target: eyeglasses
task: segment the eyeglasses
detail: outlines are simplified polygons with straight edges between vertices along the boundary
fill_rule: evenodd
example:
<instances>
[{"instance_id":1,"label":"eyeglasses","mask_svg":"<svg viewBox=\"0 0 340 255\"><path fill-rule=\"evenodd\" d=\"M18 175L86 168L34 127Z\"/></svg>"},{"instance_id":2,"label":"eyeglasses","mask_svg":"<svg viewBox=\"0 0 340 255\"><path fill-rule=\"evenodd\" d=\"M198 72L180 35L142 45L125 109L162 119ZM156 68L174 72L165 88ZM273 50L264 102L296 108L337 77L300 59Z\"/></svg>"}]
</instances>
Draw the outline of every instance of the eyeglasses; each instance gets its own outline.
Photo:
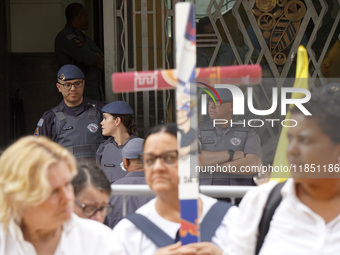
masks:
<instances>
[{"instance_id":1,"label":"eyeglasses","mask_svg":"<svg viewBox=\"0 0 340 255\"><path fill-rule=\"evenodd\" d=\"M72 86L75 86L75 88L78 88L83 85L83 80L79 81L78 81L74 83L61 83L58 81L57 83L63 86L66 90L70 90Z\"/></svg>"},{"instance_id":2,"label":"eyeglasses","mask_svg":"<svg viewBox=\"0 0 340 255\"><path fill-rule=\"evenodd\" d=\"M140 157L141 159L141 160L145 166L149 167L153 166L158 158L160 158L162 162L163 163L169 166L173 166L173 165L177 164L178 156L178 151L176 150L172 150L174 151L167 151L163 153L158 155L150 154L144 154Z\"/></svg>"},{"instance_id":3,"label":"eyeglasses","mask_svg":"<svg viewBox=\"0 0 340 255\"><path fill-rule=\"evenodd\" d=\"M95 215L98 211L102 213L103 212L107 215L111 213L114 207L114 206L110 204L97 208L97 207L92 205L88 205L84 204L77 200L75 200L75 203L81 207L84 215L89 218Z\"/></svg>"}]
</instances>

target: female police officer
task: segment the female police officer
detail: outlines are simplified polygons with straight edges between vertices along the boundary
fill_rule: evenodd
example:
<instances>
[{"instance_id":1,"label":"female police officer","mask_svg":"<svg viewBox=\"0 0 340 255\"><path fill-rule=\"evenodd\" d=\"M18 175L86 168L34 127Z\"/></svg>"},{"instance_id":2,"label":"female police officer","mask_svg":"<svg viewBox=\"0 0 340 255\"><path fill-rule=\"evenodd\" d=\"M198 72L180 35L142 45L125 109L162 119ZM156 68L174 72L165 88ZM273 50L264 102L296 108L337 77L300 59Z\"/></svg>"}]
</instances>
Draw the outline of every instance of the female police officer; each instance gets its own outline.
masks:
<instances>
[{"instance_id":1,"label":"female police officer","mask_svg":"<svg viewBox=\"0 0 340 255\"><path fill-rule=\"evenodd\" d=\"M106 175L110 183L111 183L125 176L127 172L122 170L121 166L122 162L122 154L121 152L125 145L129 140L137 137L135 134L135 125L133 125L133 120L131 116L135 114L129 104L123 101L115 101L104 106L102 110L103 114L103 121L101 122L102 130L102 135L110 137L101 143L97 151L96 156L96 162L100 164Z\"/></svg>"}]
</instances>

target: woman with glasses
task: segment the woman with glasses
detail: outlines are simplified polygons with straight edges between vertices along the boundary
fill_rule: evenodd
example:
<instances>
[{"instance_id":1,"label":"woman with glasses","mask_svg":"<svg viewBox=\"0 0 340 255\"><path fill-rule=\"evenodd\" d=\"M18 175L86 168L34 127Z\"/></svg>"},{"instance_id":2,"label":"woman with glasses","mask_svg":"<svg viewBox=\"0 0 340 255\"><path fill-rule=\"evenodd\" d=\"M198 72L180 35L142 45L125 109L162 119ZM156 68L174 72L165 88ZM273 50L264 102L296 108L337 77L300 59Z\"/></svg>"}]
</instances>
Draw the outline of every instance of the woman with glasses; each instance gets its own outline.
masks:
<instances>
[{"instance_id":1,"label":"woman with glasses","mask_svg":"<svg viewBox=\"0 0 340 255\"><path fill-rule=\"evenodd\" d=\"M129 104L123 101L115 101L104 106L102 110L103 114L103 119L101 123L103 136L108 136L109 138L100 144L96 154L96 161L103 169L110 183L122 178L127 174L126 170L123 170L122 155L122 150L129 140L137 137L136 132L136 127L133 123L133 117L134 113Z\"/></svg>"},{"instance_id":2,"label":"woman with glasses","mask_svg":"<svg viewBox=\"0 0 340 255\"><path fill-rule=\"evenodd\" d=\"M147 183L152 191L155 193L156 197L148 203L137 210L138 217L146 218L148 220L163 232L162 237L165 233L171 241L172 244L163 247L155 242L151 233L147 233L128 219L122 219L116 226L113 231L115 235L115 245L121 245L126 254L132 255L137 254L159 254L163 255L170 254L205 254L207 251L210 254L221 254L228 240L228 231L230 223L237 215L238 210L234 205L225 213L221 216L221 222L217 227L211 239L211 242L204 242L182 246L178 239L178 234L180 226L180 212L178 194L178 183L179 185L178 172L177 129L176 125L171 124L169 125L155 127L145 139L142 159ZM199 223L204 219L208 212L218 200L201 195L198 201L199 205Z\"/></svg>"},{"instance_id":3,"label":"woman with glasses","mask_svg":"<svg viewBox=\"0 0 340 255\"><path fill-rule=\"evenodd\" d=\"M103 223L107 214L111 213L113 206L109 204L109 199L111 191L110 183L108 181L104 173L100 167L92 161L83 160L77 164L78 174L73 178L72 183L74 190L75 200L75 204L74 211L79 217L84 218L92 219L97 221Z\"/></svg>"},{"instance_id":4,"label":"woman with glasses","mask_svg":"<svg viewBox=\"0 0 340 255\"><path fill-rule=\"evenodd\" d=\"M27 136L19 140L5 150L0 158L0 255L25 255L30 254L45 255L52 254L56 255L71 254L91 255L95 254L108 255L121 254L117 247L111 244L113 237L111 229L95 221L82 219L73 213L74 201L74 195L71 180L77 171L75 159L68 150L44 137Z\"/></svg>"}]
</instances>

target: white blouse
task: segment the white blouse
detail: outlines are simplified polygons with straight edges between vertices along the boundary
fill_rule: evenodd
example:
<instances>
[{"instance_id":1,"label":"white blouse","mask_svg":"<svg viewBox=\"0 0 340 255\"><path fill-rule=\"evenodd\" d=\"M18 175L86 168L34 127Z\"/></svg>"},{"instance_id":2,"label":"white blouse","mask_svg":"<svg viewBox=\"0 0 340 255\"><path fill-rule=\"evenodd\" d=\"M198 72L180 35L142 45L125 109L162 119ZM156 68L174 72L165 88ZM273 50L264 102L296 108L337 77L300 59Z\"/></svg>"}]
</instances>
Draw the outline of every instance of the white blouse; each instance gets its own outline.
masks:
<instances>
[{"instance_id":1,"label":"white blouse","mask_svg":"<svg viewBox=\"0 0 340 255\"><path fill-rule=\"evenodd\" d=\"M270 224L270 228L267 234L262 247L260 251L260 255L331 255L340 254L340 214L330 222L326 224L323 218L314 212L297 198L294 185L293 179L289 179L281 189L282 200L276 211ZM271 190L277 183L275 181L262 185L248 192L241 202L240 207L239 219L236 224L232 226L231 245L227 247L227 254L238 255L254 255L255 253L258 231L258 226L268 197Z\"/></svg>"},{"instance_id":2,"label":"white blouse","mask_svg":"<svg viewBox=\"0 0 340 255\"><path fill-rule=\"evenodd\" d=\"M158 247L146 236L130 221L126 219L122 219L115 227L113 230L115 236L114 238L115 246L121 246L124 251L121 255L148 255L153 254L157 251ZM155 198L143 206L139 208L136 212L145 216L154 223L173 239L175 238L180 225L179 223L172 222L161 217L157 212L155 208ZM215 235L212 239L212 243L213 243L223 250L225 249L229 242L229 226L233 220L237 218L238 210L237 206L233 206L228 211L224 217L221 224L216 231ZM202 220L212 206L217 200L201 194L200 196L203 205L202 216L199 222Z\"/></svg>"},{"instance_id":3,"label":"white blouse","mask_svg":"<svg viewBox=\"0 0 340 255\"><path fill-rule=\"evenodd\" d=\"M79 218L79 217L73 213L71 219L63 225L63 229L60 241L56 250L55 255L93 255L97 254L104 255L120 255L121 253L118 247L113 246L113 234L111 229L104 225L93 220ZM35 249L31 243L24 240L22 231L18 225L12 220L11 220L8 227L8 233L6 233L3 227L3 224L0 224L0 255L37 255Z\"/></svg>"}]
</instances>

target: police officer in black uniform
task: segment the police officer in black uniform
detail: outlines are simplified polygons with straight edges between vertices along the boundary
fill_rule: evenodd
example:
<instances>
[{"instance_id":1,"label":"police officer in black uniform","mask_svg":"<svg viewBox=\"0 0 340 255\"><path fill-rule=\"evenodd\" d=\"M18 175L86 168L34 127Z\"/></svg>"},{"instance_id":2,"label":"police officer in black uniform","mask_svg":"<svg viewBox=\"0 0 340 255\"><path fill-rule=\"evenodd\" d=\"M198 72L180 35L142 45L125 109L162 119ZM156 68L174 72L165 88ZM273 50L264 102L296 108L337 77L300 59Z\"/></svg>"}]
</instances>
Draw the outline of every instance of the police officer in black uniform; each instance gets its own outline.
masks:
<instances>
[{"instance_id":1,"label":"police officer in black uniform","mask_svg":"<svg viewBox=\"0 0 340 255\"><path fill-rule=\"evenodd\" d=\"M65 65L58 70L56 87L63 96L63 99L58 106L44 113L37 125L34 135L36 136L41 135L45 136L67 148L78 158L86 157L94 159L98 146L104 139L101 133L100 125L101 119L101 113L97 106L101 109L104 103L92 102L83 97L84 86L85 86L84 74L76 65Z\"/></svg>"},{"instance_id":2,"label":"police officer in black uniform","mask_svg":"<svg viewBox=\"0 0 340 255\"><path fill-rule=\"evenodd\" d=\"M260 140L254 129L248 126L245 120L245 125L241 124L230 123L233 116L233 112L232 93L227 89L215 89L220 97L222 102L222 106L216 96L216 106L213 101L209 101L208 110L210 121L199 123L199 139L201 146L201 152L203 160L203 165L212 166L217 170L217 166L222 166L225 171L211 174L210 172L202 174L201 184L210 185L253 185L252 176L257 173L242 173L238 170L243 166L247 166L258 165L260 152ZM213 119L224 119L218 123L227 123L213 126ZM236 169L236 172L223 172L231 169Z\"/></svg>"},{"instance_id":3,"label":"police officer in black uniform","mask_svg":"<svg viewBox=\"0 0 340 255\"><path fill-rule=\"evenodd\" d=\"M103 101L104 97L102 85L103 81L104 59L102 50L87 36L83 32L83 30L87 30L88 26L88 13L80 3L73 3L68 5L65 11L67 22L64 29L59 32L55 40L55 51L57 62L60 67L66 64L73 64L79 67L84 72L86 81L86 86L84 92L85 96L94 100Z\"/></svg>"}]
</instances>

